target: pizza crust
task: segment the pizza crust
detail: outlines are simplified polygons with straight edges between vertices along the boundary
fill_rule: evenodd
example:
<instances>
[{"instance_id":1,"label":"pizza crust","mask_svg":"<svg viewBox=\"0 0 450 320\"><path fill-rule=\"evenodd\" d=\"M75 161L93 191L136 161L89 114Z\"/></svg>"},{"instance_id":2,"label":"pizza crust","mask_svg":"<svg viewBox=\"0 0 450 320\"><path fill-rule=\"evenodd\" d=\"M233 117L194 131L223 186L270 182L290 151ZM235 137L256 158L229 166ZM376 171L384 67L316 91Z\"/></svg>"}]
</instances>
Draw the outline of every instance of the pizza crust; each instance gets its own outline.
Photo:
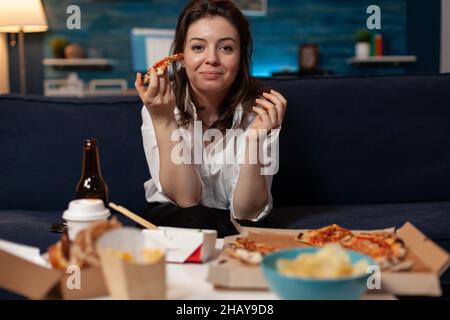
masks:
<instances>
[{"instance_id":1,"label":"pizza crust","mask_svg":"<svg viewBox=\"0 0 450 320\"><path fill-rule=\"evenodd\" d=\"M234 242L226 244L224 247L224 251L231 257L239 260L246 264L255 265L259 265L262 261L263 257L267 254L279 250L275 248L249 240L245 237L240 237L242 238L237 238Z\"/></svg>"},{"instance_id":2,"label":"pizza crust","mask_svg":"<svg viewBox=\"0 0 450 320\"><path fill-rule=\"evenodd\" d=\"M259 265L262 261L263 257L261 253L240 248L231 245L226 248L225 247L225 252L231 257L239 260L247 264L255 265Z\"/></svg>"}]
</instances>

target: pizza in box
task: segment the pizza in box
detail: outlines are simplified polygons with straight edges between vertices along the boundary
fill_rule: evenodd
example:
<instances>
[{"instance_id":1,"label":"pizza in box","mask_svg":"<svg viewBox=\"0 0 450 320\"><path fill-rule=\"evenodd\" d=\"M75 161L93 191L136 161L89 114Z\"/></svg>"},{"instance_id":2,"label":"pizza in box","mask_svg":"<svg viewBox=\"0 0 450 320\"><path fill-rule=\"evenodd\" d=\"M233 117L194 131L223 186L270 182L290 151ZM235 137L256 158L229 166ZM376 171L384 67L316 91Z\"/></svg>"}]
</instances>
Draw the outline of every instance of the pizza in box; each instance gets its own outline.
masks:
<instances>
[{"instance_id":1,"label":"pizza in box","mask_svg":"<svg viewBox=\"0 0 450 320\"><path fill-rule=\"evenodd\" d=\"M373 232L357 232L342 227L336 224L332 224L319 229L314 229L302 231L295 235L294 242L281 244L281 243L271 245L266 241L258 241L258 236L242 236L224 245L224 252L230 257L238 260L247 265L259 265L265 255L290 246L312 246L321 247L333 243L339 244L344 248L365 254L373 258L379 265L382 270L398 271L411 269L414 261L406 259L408 251L404 243L395 233L393 229Z\"/></svg>"}]
</instances>

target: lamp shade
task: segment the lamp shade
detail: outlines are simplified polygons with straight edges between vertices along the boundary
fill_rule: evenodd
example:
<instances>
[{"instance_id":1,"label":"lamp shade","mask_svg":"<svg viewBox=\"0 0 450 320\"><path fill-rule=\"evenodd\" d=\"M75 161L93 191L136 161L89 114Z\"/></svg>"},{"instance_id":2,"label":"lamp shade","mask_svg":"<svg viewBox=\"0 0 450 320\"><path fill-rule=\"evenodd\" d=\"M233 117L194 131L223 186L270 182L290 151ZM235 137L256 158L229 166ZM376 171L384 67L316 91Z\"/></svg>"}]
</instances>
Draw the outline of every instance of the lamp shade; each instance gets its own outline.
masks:
<instances>
[{"instance_id":1,"label":"lamp shade","mask_svg":"<svg viewBox=\"0 0 450 320\"><path fill-rule=\"evenodd\" d=\"M27 32L43 32L48 29L48 25L44 10L42 5L41 0L0 0L0 32L15 33L20 31Z\"/></svg>"}]
</instances>

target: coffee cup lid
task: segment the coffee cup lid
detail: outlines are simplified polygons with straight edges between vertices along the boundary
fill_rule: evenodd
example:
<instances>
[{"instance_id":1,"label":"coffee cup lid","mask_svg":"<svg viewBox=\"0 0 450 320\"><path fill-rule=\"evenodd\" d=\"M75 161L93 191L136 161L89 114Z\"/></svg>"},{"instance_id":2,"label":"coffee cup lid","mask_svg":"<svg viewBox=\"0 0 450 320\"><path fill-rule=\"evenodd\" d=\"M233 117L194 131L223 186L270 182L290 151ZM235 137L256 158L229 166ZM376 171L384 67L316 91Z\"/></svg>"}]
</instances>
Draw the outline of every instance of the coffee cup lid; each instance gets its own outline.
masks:
<instances>
[{"instance_id":1,"label":"coffee cup lid","mask_svg":"<svg viewBox=\"0 0 450 320\"><path fill-rule=\"evenodd\" d=\"M110 216L110 212L108 208L105 208L103 201L100 199L79 199L70 201L68 209L64 211L63 215L63 219L71 221L91 221L105 219Z\"/></svg>"}]
</instances>

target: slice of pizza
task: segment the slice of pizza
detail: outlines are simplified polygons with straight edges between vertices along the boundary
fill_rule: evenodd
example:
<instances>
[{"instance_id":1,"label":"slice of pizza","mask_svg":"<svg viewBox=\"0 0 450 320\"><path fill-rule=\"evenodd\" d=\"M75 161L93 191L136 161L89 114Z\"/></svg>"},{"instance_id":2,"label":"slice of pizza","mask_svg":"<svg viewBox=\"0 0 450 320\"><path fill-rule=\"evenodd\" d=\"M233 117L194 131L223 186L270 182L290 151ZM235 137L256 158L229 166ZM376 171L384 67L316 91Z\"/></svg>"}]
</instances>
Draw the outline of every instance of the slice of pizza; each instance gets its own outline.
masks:
<instances>
[{"instance_id":1,"label":"slice of pizza","mask_svg":"<svg viewBox=\"0 0 450 320\"><path fill-rule=\"evenodd\" d=\"M391 233L359 233L352 236L341 239L340 243L345 248L363 253L375 259L379 264L381 269L386 269L394 267L404 260L407 251L403 241Z\"/></svg>"},{"instance_id":2,"label":"slice of pizza","mask_svg":"<svg viewBox=\"0 0 450 320\"><path fill-rule=\"evenodd\" d=\"M413 265L413 261L405 261L407 250L403 241L391 232L375 232L371 233L367 232L354 232L334 224L319 229L309 230L302 232L297 236L297 240L310 245L317 246L322 246L329 243L338 243L347 249L356 251L368 255L378 262L381 269L387 269L401 271L410 269Z\"/></svg>"},{"instance_id":3,"label":"slice of pizza","mask_svg":"<svg viewBox=\"0 0 450 320\"><path fill-rule=\"evenodd\" d=\"M184 58L184 54L183 53L180 53L172 55L163 58L155 63L147 72L144 76L144 77L143 81L144 85L148 85L150 80L150 75L152 67L156 72L158 76L159 76L163 75L166 69L170 63L180 60Z\"/></svg>"},{"instance_id":4,"label":"slice of pizza","mask_svg":"<svg viewBox=\"0 0 450 320\"><path fill-rule=\"evenodd\" d=\"M235 240L234 242L228 243L224 246L224 251L231 257L239 260L247 264L253 265L257 265L261 263L264 255L278 250L277 248L269 246L264 244L249 240L245 237L242 237Z\"/></svg>"},{"instance_id":5,"label":"slice of pizza","mask_svg":"<svg viewBox=\"0 0 450 320\"><path fill-rule=\"evenodd\" d=\"M346 237L351 237L352 233L350 230L343 228L336 224L332 224L319 229L313 229L302 232L297 236L297 240L304 243L315 246L320 246L324 245L328 243L333 243L338 242L342 239Z\"/></svg>"}]
</instances>

